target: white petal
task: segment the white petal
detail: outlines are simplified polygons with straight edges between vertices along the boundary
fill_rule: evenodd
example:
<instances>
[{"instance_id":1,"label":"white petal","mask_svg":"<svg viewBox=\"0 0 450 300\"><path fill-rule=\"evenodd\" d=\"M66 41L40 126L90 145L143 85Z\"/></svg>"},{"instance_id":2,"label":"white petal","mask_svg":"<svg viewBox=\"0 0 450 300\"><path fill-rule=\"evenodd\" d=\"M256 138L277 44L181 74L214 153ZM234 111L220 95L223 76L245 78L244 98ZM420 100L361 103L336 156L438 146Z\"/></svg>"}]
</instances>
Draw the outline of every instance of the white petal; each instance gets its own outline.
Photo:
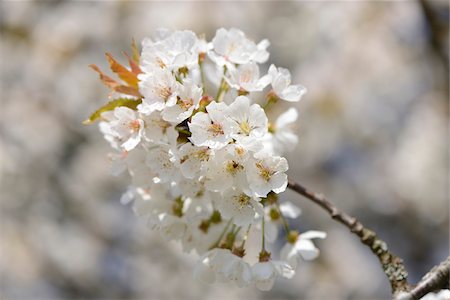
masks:
<instances>
[{"instance_id":1,"label":"white petal","mask_svg":"<svg viewBox=\"0 0 450 300\"><path fill-rule=\"evenodd\" d=\"M326 232L319 231L315 231L311 230L313 231L307 231L301 234L300 233L300 238L305 239L321 238L322 239L326 238L327 235Z\"/></svg>"},{"instance_id":2,"label":"white petal","mask_svg":"<svg viewBox=\"0 0 450 300\"><path fill-rule=\"evenodd\" d=\"M300 208L299 208L290 202L288 201L280 204L280 210L283 215L284 216L286 217L295 219L296 218L301 214L301 212Z\"/></svg>"},{"instance_id":3,"label":"white petal","mask_svg":"<svg viewBox=\"0 0 450 300\"><path fill-rule=\"evenodd\" d=\"M301 98L307 91L306 88L300 85L291 85L284 89L280 96L282 99L291 102L298 102Z\"/></svg>"},{"instance_id":4,"label":"white petal","mask_svg":"<svg viewBox=\"0 0 450 300\"><path fill-rule=\"evenodd\" d=\"M278 274L284 278L288 278L288 279L292 278L295 274L295 272L292 267L285 262L283 261L273 261L271 262L275 265L276 271L277 269Z\"/></svg>"},{"instance_id":5,"label":"white petal","mask_svg":"<svg viewBox=\"0 0 450 300\"><path fill-rule=\"evenodd\" d=\"M278 233L278 226L272 222L266 222L265 227L265 236L266 240L270 243L274 243L277 237Z\"/></svg>"},{"instance_id":6,"label":"white petal","mask_svg":"<svg viewBox=\"0 0 450 300\"><path fill-rule=\"evenodd\" d=\"M267 291L271 290L273 286L275 281L275 277L265 280L256 281L255 284L258 289L262 291Z\"/></svg>"},{"instance_id":7,"label":"white petal","mask_svg":"<svg viewBox=\"0 0 450 300\"><path fill-rule=\"evenodd\" d=\"M272 190L276 193L280 193L285 191L287 187L287 175L284 173L277 173L273 175L270 180L272 186Z\"/></svg>"},{"instance_id":8,"label":"white petal","mask_svg":"<svg viewBox=\"0 0 450 300\"><path fill-rule=\"evenodd\" d=\"M275 126L276 124L276 128L282 128L289 124L290 124L296 121L298 117L298 113L296 109L291 107L287 111L283 113L278 117Z\"/></svg>"},{"instance_id":9,"label":"white petal","mask_svg":"<svg viewBox=\"0 0 450 300\"><path fill-rule=\"evenodd\" d=\"M141 140L141 136L137 133L133 134L132 134L127 141L122 144L122 147L127 151L129 151L133 149L138 145Z\"/></svg>"},{"instance_id":10,"label":"white petal","mask_svg":"<svg viewBox=\"0 0 450 300\"><path fill-rule=\"evenodd\" d=\"M306 239L300 239L296 242L295 246L296 248L299 252L303 259L308 260L312 260L318 257L319 253L319 251L311 241Z\"/></svg>"}]
</instances>

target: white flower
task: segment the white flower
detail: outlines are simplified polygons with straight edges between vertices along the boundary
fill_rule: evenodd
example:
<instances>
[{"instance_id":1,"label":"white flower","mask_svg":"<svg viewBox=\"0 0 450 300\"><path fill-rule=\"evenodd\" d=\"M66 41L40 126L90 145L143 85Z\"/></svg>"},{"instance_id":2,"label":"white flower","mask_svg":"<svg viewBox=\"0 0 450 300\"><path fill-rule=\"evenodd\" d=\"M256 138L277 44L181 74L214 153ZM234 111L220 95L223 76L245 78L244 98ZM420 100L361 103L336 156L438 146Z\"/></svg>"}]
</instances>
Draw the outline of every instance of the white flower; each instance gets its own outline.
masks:
<instances>
[{"instance_id":1,"label":"white flower","mask_svg":"<svg viewBox=\"0 0 450 300\"><path fill-rule=\"evenodd\" d=\"M290 279L295 275L295 271L286 263L287 262L270 260L266 262L259 262L252 266L252 270L253 280L255 283L257 288L263 291L267 291L272 289L274 283L277 276Z\"/></svg>"},{"instance_id":2,"label":"white flower","mask_svg":"<svg viewBox=\"0 0 450 300\"><path fill-rule=\"evenodd\" d=\"M255 156L255 160L251 161L247 166L248 169L247 176L250 188L255 195L259 197L266 197L269 192L272 191L276 193L281 193L287 188L287 176L284 172L288 171L288 165L285 158L276 156L270 156L264 153L262 153Z\"/></svg>"},{"instance_id":3,"label":"white flower","mask_svg":"<svg viewBox=\"0 0 450 300\"><path fill-rule=\"evenodd\" d=\"M285 260L295 269L296 269L301 258L305 260L312 260L318 257L319 253L319 249L315 247L311 239L318 238L322 239L326 237L326 233L319 231L308 231L303 233L298 236L296 241L294 244L288 243L282 248L281 253L281 258Z\"/></svg>"},{"instance_id":4,"label":"white flower","mask_svg":"<svg viewBox=\"0 0 450 300\"><path fill-rule=\"evenodd\" d=\"M178 170L176 164L177 163L176 156L173 149L169 145L163 144L159 144L161 145L156 145L149 149L146 160L146 164L153 170L158 174L159 179L163 182L170 182L176 180L178 175Z\"/></svg>"},{"instance_id":5,"label":"white flower","mask_svg":"<svg viewBox=\"0 0 450 300\"><path fill-rule=\"evenodd\" d=\"M222 249L216 248L205 253L199 260L194 269L194 277L195 277L202 282L210 284L218 280L222 282L234 282L239 287L243 287L249 285L252 280L252 275L250 266L239 257L233 254L228 249Z\"/></svg>"},{"instance_id":6,"label":"white flower","mask_svg":"<svg viewBox=\"0 0 450 300\"><path fill-rule=\"evenodd\" d=\"M115 119L116 119L114 115L114 111L106 111L101 114L103 120L105 120L99 123L99 129L101 133L102 133L105 140L109 143L112 148L118 151L122 151L124 150L120 148L121 142L117 136L115 131L113 130L112 130L110 122Z\"/></svg>"},{"instance_id":7,"label":"white flower","mask_svg":"<svg viewBox=\"0 0 450 300\"><path fill-rule=\"evenodd\" d=\"M187 178L191 179L199 177L203 170L205 163L210 159L211 151L208 147L195 147L190 143L186 143L179 149L178 153L181 173Z\"/></svg>"},{"instance_id":8,"label":"white flower","mask_svg":"<svg viewBox=\"0 0 450 300\"><path fill-rule=\"evenodd\" d=\"M208 52L209 57L218 65L221 66L227 65L232 67L232 64L245 64L249 62L253 59L258 62L264 62L268 57L265 50L268 45L267 41L264 41L257 46L254 42L249 40L242 31L234 28L227 30L222 28L216 31L216 34L212 41L213 50Z\"/></svg>"},{"instance_id":9,"label":"white flower","mask_svg":"<svg viewBox=\"0 0 450 300\"><path fill-rule=\"evenodd\" d=\"M225 146L231 141L232 121L226 117L227 105L223 103L212 102L206 107L207 113L199 112L193 116L191 121L188 125L192 134L190 139L195 146L206 146L215 149L219 149Z\"/></svg>"},{"instance_id":10,"label":"white flower","mask_svg":"<svg viewBox=\"0 0 450 300\"><path fill-rule=\"evenodd\" d=\"M123 107L116 107L113 113L114 119L109 122L109 131L104 127L105 132L114 136L117 140L121 142L121 146L124 150L129 151L135 148L139 143L143 134L144 125L144 121L140 119L137 113L133 110L127 107L121 106Z\"/></svg>"},{"instance_id":11,"label":"white flower","mask_svg":"<svg viewBox=\"0 0 450 300\"><path fill-rule=\"evenodd\" d=\"M225 78L227 82L231 87L241 91L251 92L263 90L271 81L271 76L267 75L260 78L259 68L257 64L253 62L251 62L243 65L240 65L236 68L231 68L228 70L228 74Z\"/></svg>"},{"instance_id":12,"label":"white flower","mask_svg":"<svg viewBox=\"0 0 450 300\"><path fill-rule=\"evenodd\" d=\"M172 70L187 66L189 68L196 64L198 60L198 40L194 32L188 30L171 32L170 30L160 29L158 32L158 36L156 41L147 38L143 40L142 44L141 63L142 69L147 72L153 72L155 68L165 68Z\"/></svg>"},{"instance_id":13,"label":"white flower","mask_svg":"<svg viewBox=\"0 0 450 300\"><path fill-rule=\"evenodd\" d=\"M266 39L264 39L257 44L257 50L251 54L251 60L261 64L266 62L267 61L269 57L269 53L267 50L267 49L270 44L270 42Z\"/></svg>"},{"instance_id":14,"label":"white flower","mask_svg":"<svg viewBox=\"0 0 450 300\"><path fill-rule=\"evenodd\" d=\"M225 249L215 248L202 255L199 260L195 266L194 271L194 277L198 280L204 283L211 284L216 281L216 276L217 272L221 269L223 265L227 263L228 256L229 250Z\"/></svg>"},{"instance_id":15,"label":"white flower","mask_svg":"<svg viewBox=\"0 0 450 300\"><path fill-rule=\"evenodd\" d=\"M227 255L227 263L222 266L223 267L219 269L218 273L222 280L222 281L235 283L238 287L242 287L247 286L252 282L252 273L250 265L246 262L240 257L233 254L230 251Z\"/></svg>"},{"instance_id":16,"label":"white flower","mask_svg":"<svg viewBox=\"0 0 450 300\"><path fill-rule=\"evenodd\" d=\"M280 99L291 102L296 102L301 99L302 95L306 93L306 88L300 85L291 85L291 75L288 69L282 68L277 68L273 65L271 65L268 73L271 78L271 84L274 92Z\"/></svg>"},{"instance_id":17,"label":"white flower","mask_svg":"<svg viewBox=\"0 0 450 300\"><path fill-rule=\"evenodd\" d=\"M217 204L218 209L224 218L229 219L233 218L233 223L239 226L246 226L253 223L257 212L260 216L263 212L263 207L261 203L259 198L253 197L247 195L243 192L238 190L230 190L223 193L223 198Z\"/></svg>"},{"instance_id":18,"label":"white flower","mask_svg":"<svg viewBox=\"0 0 450 300\"><path fill-rule=\"evenodd\" d=\"M139 91L144 96L143 101L138 107L139 111L145 114L149 114L155 110L159 111L163 110L167 106L172 106L176 104L179 91L181 89L180 85L176 80L170 71L164 69L164 70L157 69L152 73L144 73L139 75Z\"/></svg>"},{"instance_id":19,"label":"white flower","mask_svg":"<svg viewBox=\"0 0 450 300\"><path fill-rule=\"evenodd\" d=\"M173 125L162 118L161 113L156 110L148 115L143 116L144 123L145 121L144 137L147 141L155 143L167 143L171 144L175 143L177 136L178 138L178 133L175 129Z\"/></svg>"},{"instance_id":20,"label":"white flower","mask_svg":"<svg viewBox=\"0 0 450 300\"><path fill-rule=\"evenodd\" d=\"M298 138L296 134L292 132L291 125L297 120L298 114L296 108L290 108L285 112L278 117L275 123L270 127L270 131L264 138L264 147L269 151L277 155L281 155L287 151L292 151L298 143Z\"/></svg>"},{"instance_id":21,"label":"white flower","mask_svg":"<svg viewBox=\"0 0 450 300\"><path fill-rule=\"evenodd\" d=\"M193 112L198 106L200 100L202 96L202 89L188 80L185 80L179 90L176 101L176 105L166 107L163 111L162 115L163 119L171 122L180 123L191 116Z\"/></svg>"},{"instance_id":22,"label":"white flower","mask_svg":"<svg viewBox=\"0 0 450 300\"><path fill-rule=\"evenodd\" d=\"M251 159L249 153L244 147L235 144L231 144L215 152L214 158L210 160L207 166L205 175L206 179L205 187L209 190L222 192L234 186L243 189L248 189L248 184L245 171L245 165L248 159Z\"/></svg>"},{"instance_id":23,"label":"white flower","mask_svg":"<svg viewBox=\"0 0 450 300\"><path fill-rule=\"evenodd\" d=\"M248 149L256 151L262 148L259 139L267 133L268 121L264 110L257 104L252 104L250 107L250 99L244 96L240 96L235 99L235 101L229 105L228 114L229 118L234 121L233 132L231 135L237 142Z\"/></svg>"}]
</instances>

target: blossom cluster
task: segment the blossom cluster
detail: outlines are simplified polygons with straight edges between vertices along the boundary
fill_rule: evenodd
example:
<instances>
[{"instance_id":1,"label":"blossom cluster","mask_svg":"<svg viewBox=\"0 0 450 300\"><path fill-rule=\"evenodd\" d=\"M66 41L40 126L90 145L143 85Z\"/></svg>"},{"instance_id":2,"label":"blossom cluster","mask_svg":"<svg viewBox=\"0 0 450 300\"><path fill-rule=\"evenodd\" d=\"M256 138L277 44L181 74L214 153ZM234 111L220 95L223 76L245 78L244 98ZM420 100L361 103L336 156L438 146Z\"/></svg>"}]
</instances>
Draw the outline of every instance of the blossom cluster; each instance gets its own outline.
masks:
<instances>
[{"instance_id":1,"label":"blossom cluster","mask_svg":"<svg viewBox=\"0 0 450 300\"><path fill-rule=\"evenodd\" d=\"M130 68L124 67L107 54L112 71L120 77L121 83L103 74L96 66L92 66L106 85L112 89L111 101L92 115L88 123L100 118L99 128L114 150L110 156L113 161L113 173L129 172L132 184L122 198L123 203L131 202L136 215L146 218L150 227L159 231L165 239L179 241L186 252L195 251L201 256L193 273L203 282L234 282L240 287L254 284L261 290L270 290L276 277L292 278L301 259L310 260L316 258L319 252L311 240L325 237L325 233L317 231L300 232L290 229L287 218L297 218L301 210L289 202L280 202L277 195L286 190L288 162L282 155L297 144L297 137L290 126L297 120L297 109L290 108L273 121L269 121L266 112L281 101L298 102L306 91L303 86L292 84L289 70L270 65L266 74L261 75L261 67L269 58L267 39L255 44L242 31L233 28L228 30L220 28L210 43L190 31L159 30L153 39L144 38L140 55L134 44L132 57L128 57ZM246 250L246 242L250 233L260 233L262 243L257 263L250 264ZM279 227L284 227L286 242L277 260L273 258L266 245L276 240Z\"/></svg>"}]
</instances>

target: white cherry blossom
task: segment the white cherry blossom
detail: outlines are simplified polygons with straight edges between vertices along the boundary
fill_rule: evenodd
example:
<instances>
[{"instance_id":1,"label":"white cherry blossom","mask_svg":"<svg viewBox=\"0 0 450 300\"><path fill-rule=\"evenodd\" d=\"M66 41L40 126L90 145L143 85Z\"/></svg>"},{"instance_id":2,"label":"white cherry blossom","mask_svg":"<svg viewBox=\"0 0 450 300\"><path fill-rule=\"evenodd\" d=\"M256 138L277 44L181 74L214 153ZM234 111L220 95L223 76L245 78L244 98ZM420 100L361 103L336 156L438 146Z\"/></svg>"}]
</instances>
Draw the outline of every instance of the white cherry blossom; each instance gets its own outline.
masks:
<instances>
[{"instance_id":1,"label":"white cherry blossom","mask_svg":"<svg viewBox=\"0 0 450 300\"><path fill-rule=\"evenodd\" d=\"M223 194L223 199L220 201L218 201L218 209L224 218L233 219L233 223L239 226L246 226L252 223L255 219L256 213L263 214L263 207L260 202L260 198L249 196L242 191L238 190L230 190Z\"/></svg>"},{"instance_id":2,"label":"white cherry blossom","mask_svg":"<svg viewBox=\"0 0 450 300\"><path fill-rule=\"evenodd\" d=\"M294 150L298 142L298 137L292 130L291 125L296 122L298 117L298 111L294 108L290 108L285 112L283 113L277 118L276 122L269 127L269 131L264 138L264 146L267 150L276 155L282 155L286 152Z\"/></svg>"},{"instance_id":3,"label":"white cherry blossom","mask_svg":"<svg viewBox=\"0 0 450 300\"><path fill-rule=\"evenodd\" d=\"M250 99L245 96L240 96L235 99L235 101L229 105L228 112L228 116L233 122L233 132L231 135L237 142L246 148L252 150L257 150L261 148L261 144L260 140L267 132L268 121L264 111L258 104L254 104L250 105Z\"/></svg>"},{"instance_id":4,"label":"white cherry blossom","mask_svg":"<svg viewBox=\"0 0 450 300\"><path fill-rule=\"evenodd\" d=\"M139 111L145 114L148 114L154 111L161 111L167 106L174 106L177 102L177 97L182 85L176 81L176 80L170 71L163 69L157 69L152 73L144 73L139 75L139 89L142 95L144 96L142 104L138 106Z\"/></svg>"},{"instance_id":5,"label":"white cherry blossom","mask_svg":"<svg viewBox=\"0 0 450 300\"><path fill-rule=\"evenodd\" d=\"M198 178L202 172L211 155L212 155L211 150L207 147L195 147L190 143L186 143L179 149L178 154L180 166L180 170L184 177L189 178L189 179Z\"/></svg>"},{"instance_id":6,"label":"white cherry blossom","mask_svg":"<svg viewBox=\"0 0 450 300\"><path fill-rule=\"evenodd\" d=\"M253 280L257 288L263 291L267 291L273 288L276 277L288 278L288 279L292 278L295 274L295 272L290 265L283 261L276 261L270 260L266 262L259 262L252 266L252 270Z\"/></svg>"},{"instance_id":7,"label":"white cherry blossom","mask_svg":"<svg viewBox=\"0 0 450 300\"><path fill-rule=\"evenodd\" d=\"M237 256L233 254L227 249L220 249L216 248L207 252L201 257L194 270L194 276L201 282L210 284L215 282L217 280L223 282L233 282L239 287L243 287L249 285L252 281L252 274L250 265Z\"/></svg>"},{"instance_id":8,"label":"white cherry blossom","mask_svg":"<svg viewBox=\"0 0 450 300\"><path fill-rule=\"evenodd\" d=\"M245 163L251 158L248 150L241 146L235 144L231 144L223 148L215 151L214 158L210 160L206 167L205 178L205 187L212 191L223 192L234 186L243 190L248 189L248 184L245 171Z\"/></svg>"},{"instance_id":9,"label":"white cherry blossom","mask_svg":"<svg viewBox=\"0 0 450 300\"><path fill-rule=\"evenodd\" d=\"M226 111L228 110L228 106L224 103L211 102L206 108L207 113L199 112L193 116L191 122L189 123L189 128L192 134L190 139L195 146L206 146L215 149L219 149L227 145L231 140L232 127L233 123L226 115Z\"/></svg>"},{"instance_id":10,"label":"white cherry blossom","mask_svg":"<svg viewBox=\"0 0 450 300\"><path fill-rule=\"evenodd\" d=\"M228 30L221 28L216 31L216 34L212 41L213 49L207 53L209 56L217 65L222 66L226 65L231 66L234 64L244 64L248 63L252 60L261 63L265 62L267 60L268 56L266 49L269 45L266 39L257 46L253 41L249 40L241 30L234 28Z\"/></svg>"},{"instance_id":11,"label":"white cherry blossom","mask_svg":"<svg viewBox=\"0 0 450 300\"><path fill-rule=\"evenodd\" d=\"M109 128L110 132L117 140L121 142L120 146L125 150L129 151L135 148L140 142L143 135L144 126L144 122L135 111L127 107L117 107L114 111L114 119L109 122Z\"/></svg>"},{"instance_id":12,"label":"white cherry blossom","mask_svg":"<svg viewBox=\"0 0 450 300\"><path fill-rule=\"evenodd\" d=\"M182 85L179 89L175 105L165 107L162 113L162 118L167 121L178 123L180 123L191 116L193 112L198 106L200 100L202 96L202 89L193 83L189 80L185 80Z\"/></svg>"},{"instance_id":13,"label":"white cherry blossom","mask_svg":"<svg viewBox=\"0 0 450 300\"><path fill-rule=\"evenodd\" d=\"M246 64L240 65L236 68L231 68L228 70L228 74L225 78L230 86L238 90L238 91L247 92L261 91L271 82L271 78L268 74L260 78L259 66L255 62L251 62Z\"/></svg>"},{"instance_id":14,"label":"white cherry blossom","mask_svg":"<svg viewBox=\"0 0 450 300\"><path fill-rule=\"evenodd\" d=\"M146 164L152 169L156 171L154 172L158 175L158 179L164 182L169 182L175 180L179 175L177 167L177 161L175 152L170 145L162 144L153 146L149 150L146 159Z\"/></svg>"},{"instance_id":15,"label":"white cherry blossom","mask_svg":"<svg viewBox=\"0 0 450 300\"><path fill-rule=\"evenodd\" d=\"M159 143L174 144L178 136L178 132L174 128L173 124L163 119L159 111L155 111L147 115L143 115L143 119L145 124L143 135L146 140L153 143Z\"/></svg>"},{"instance_id":16,"label":"white cherry blossom","mask_svg":"<svg viewBox=\"0 0 450 300\"><path fill-rule=\"evenodd\" d=\"M294 269L296 269L301 258L305 260L312 260L318 257L319 253L319 249L315 247L311 239L319 238L323 239L326 238L326 233L319 231L308 231L298 235L297 239L294 244L289 243L285 244L280 253L282 259L286 260Z\"/></svg>"},{"instance_id":17,"label":"white cherry blossom","mask_svg":"<svg viewBox=\"0 0 450 300\"><path fill-rule=\"evenodd\" d=\"M277 68L273 65L271 65L268 73L271 78L271 84L274 92L276 96L283 100L291 102L298 102L301 98L306 92L306 88L301 85L291 85L291 75L288 69L282 68Z\"/></svg>"},{"instance_id":18,"label":"white cherry blossom","mask_svg":"<svg viewBox=\"0 0 450 300\"><path fill-rule=\"evenodd\" d=\"M249 187L254 194L259 197L266 197L269 192L272 191L276 193L281 193L287 188L287 176L285 173L288 169L288 164L286 158L275 156L270 156L264 153L255 156L255 160L250 161L247 166L248 170L247 177L249 183Z\"/></svg>"},{"instance_id":19,"label":"white cherry blossom","mask_svg":"<svg viewBox=\"0 0 450 300\"><path fill-rule=\"evenodd\" d=\"M141 64L144 71L151 73L157 68L166 68L170 70L177 69L183 67L192 67L197 63L198 59L199 42L197 36L191 31L186 30L182 31L173 31L161 29L158 31L159 37L154 41L148 38L144 39L142 43Z\"/></svg>"}]
</instances>

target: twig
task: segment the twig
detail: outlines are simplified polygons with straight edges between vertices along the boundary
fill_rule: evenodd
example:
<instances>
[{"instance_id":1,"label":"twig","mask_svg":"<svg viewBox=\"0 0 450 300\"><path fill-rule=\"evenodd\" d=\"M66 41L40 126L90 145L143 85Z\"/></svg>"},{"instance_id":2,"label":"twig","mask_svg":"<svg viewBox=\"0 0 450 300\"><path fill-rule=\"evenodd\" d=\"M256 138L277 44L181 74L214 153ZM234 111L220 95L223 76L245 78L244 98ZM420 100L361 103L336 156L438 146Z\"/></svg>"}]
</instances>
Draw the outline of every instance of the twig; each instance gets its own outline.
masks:
<instances>
[{"instance_id":1,"label":"twig","mask_svg":"<svg viewBox=\"0 0 450 300\"><path fill-rule=\"evenodd\" d=\"M449 280L450 256L438 265L434 267L421 279L417 285L407 292L401 293L397 296L396 300L412 300L419 299L428 293L435 290L444 288L448 284Z\"/></svg>"},{"instance_id":2,"label":"twig","mask_svg":"<svg viewBox=\"0 0 450 300\"><path fill-rule=\"evenodd\" d=\"M386 242L377 237L375 232L365 227L355 218L339 210L334 204L329 201L321 194L314 193L297 183L289 182L288 184L288 188L311 200L329 213L332 218L345 226L353 233L358 236L362 243L369 247L372 252L377 256L388 279L391 285L392 292L395 296L410 289L407 280L408 274L403 264L403 260L389 251Z\"/></svg>"}]
</instances>

